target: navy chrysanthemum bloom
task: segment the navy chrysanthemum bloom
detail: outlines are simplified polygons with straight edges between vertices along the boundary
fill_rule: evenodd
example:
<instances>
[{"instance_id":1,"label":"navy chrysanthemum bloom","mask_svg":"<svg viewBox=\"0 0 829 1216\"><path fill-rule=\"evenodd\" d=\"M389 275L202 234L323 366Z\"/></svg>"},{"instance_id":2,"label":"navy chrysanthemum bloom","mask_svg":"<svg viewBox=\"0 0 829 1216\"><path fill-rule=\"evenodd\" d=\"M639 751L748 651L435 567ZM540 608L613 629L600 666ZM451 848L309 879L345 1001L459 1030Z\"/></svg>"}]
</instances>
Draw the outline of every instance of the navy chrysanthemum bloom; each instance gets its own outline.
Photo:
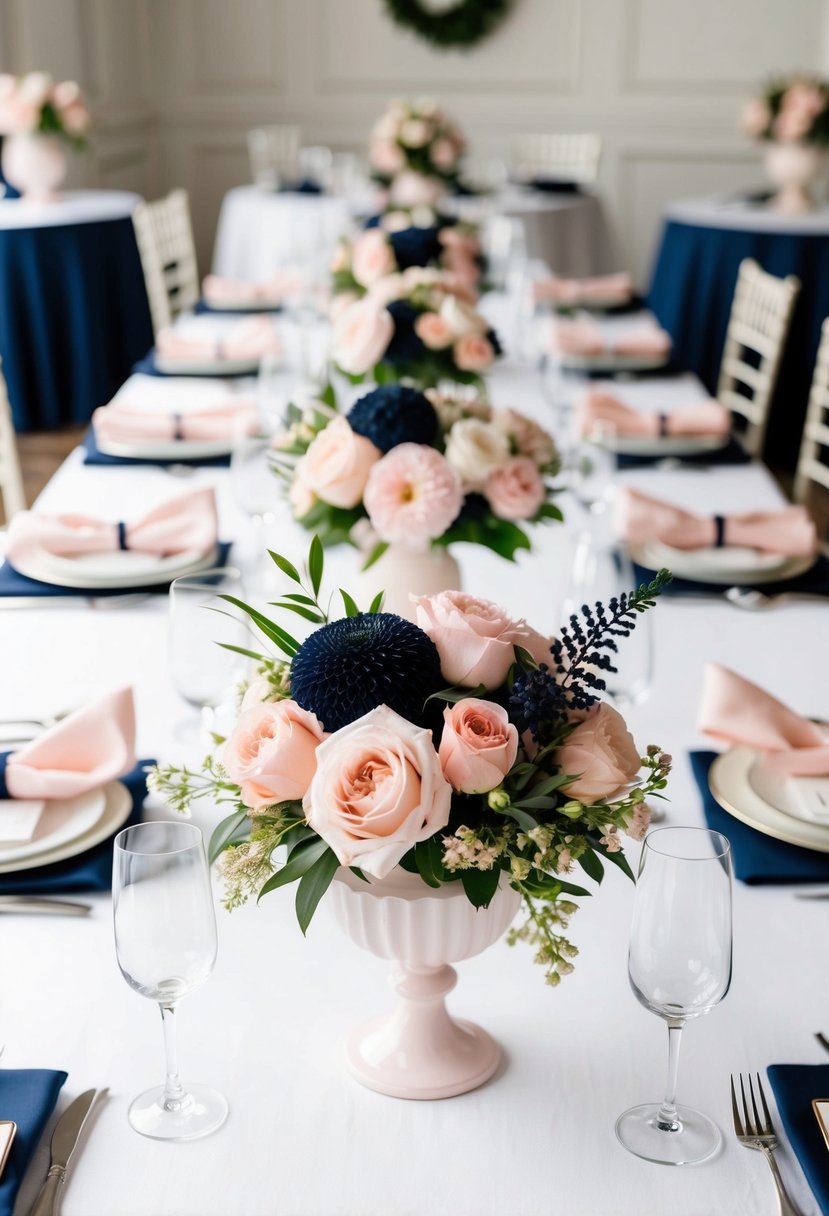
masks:
<instances>
[{"instance_id":1,"label":"navy chrysanthemum bloom","mask_svg":"<svg viewBox=\"0 0 829 1216\"><path fill-rule=\"evenodd\" d=\"M392 364L413 362L421 358L426 350L425 346L414 330L414 323L421 312L405 300L395 300L386 306L394 321L394 333L387 349L384 359Z\"/></svg>"},{"instance_id":2,"label":"navy chrysanthemum bloom","mask_svg":"<svg viewBox=\"0 0 829 1216\"><path fill-rule=\"evenodd\" d=\"M442 249L438 236L439 229L435 226L425 227L414 227L390 233L389 237L398 267L402 271L412 267L424 267L439 258Z\"/></svg>"},{"instance_id":3,"label":"navy chrysanthemum bloom","mask_svg":"<svg viewBox=\"0 0 829 1216\"><path fill-rule=\"evenodd\" d=\"M423 724L428 716L424 708L427 698L444 687L437 648L430 638L414 624L390 613L363 613L321 626L302 644L291 664L291 690L293 699L303 708L315 714L329 733L338 730L383 704L415 723Z\"/></svg>"},{"instance_id":4,"label":"navy chrysanthemum bloom","mask_svg":"<svg viewBox=\"0 0 829 1216\"><path fill-rule=\"evenodd\" d=\"M426 396L414 388L398 384L378 387L355 402L348 414L348 421L353 431L367 438L384 453L404 442L431 445L437 432L438 422L436 411Z\"/></svg>"}]
</instances>

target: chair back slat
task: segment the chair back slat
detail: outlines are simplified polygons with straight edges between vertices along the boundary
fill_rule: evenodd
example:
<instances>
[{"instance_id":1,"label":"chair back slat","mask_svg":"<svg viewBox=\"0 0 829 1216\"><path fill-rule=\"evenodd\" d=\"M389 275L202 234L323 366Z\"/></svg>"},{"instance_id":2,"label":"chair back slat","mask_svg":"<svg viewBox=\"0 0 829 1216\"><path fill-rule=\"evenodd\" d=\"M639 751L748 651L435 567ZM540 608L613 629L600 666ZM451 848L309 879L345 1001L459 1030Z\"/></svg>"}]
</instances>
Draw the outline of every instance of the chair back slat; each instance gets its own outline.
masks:
<instances>
[{"instance_id":1,"label":"chair back slat","mask_svg":"<svg viewBox=\"0 0 829 1216\"><path fill-rule=\"evenodd\" d=\"M26 509L26 503L16 438L5 380L0 366L0 494L6 526L17 512Z\"/></svg>"},{"instance_id":2,"label":"chair back slat","mask_svg":"<svg viewBox=\"0 0 829 1216\"><path fill-rule=\"evenodd\" d=\"M595 133L571 134L567 133L522 134L516 138L513 149L513 162L521 175L529 178L547 176L575 181L581 183L593 183L597 180L602 148L602 137Z\"/></svg>"},{"instance_id":3,"label":"chair back slat","mask_svg":"<svg viewBox=\"0 0 829 1216\"><path fill-rule=\"evenodd\" d=\"M139 204L133 215L133 219L149 302L154 333L168 325L180 314L192 308L199 298L199 278L187 190L177 189L164 198L153 202Z\"/></svg>"},{"instance_id":4,"label":"chair back slat","mask_svg":"<svg viewBox=\"0 0 829 1216\"><path fill-rule=\"evenodd\" d=\"M300 127L288 124L276 124L249 130L247 141L253 183L266 188L276 188L281 181L292 180L297 177L299 166Z\"/></svg>"},{"instance_id":5,"label":"chair back slat","mask_svg":"<svg viewBox=\"0 0 829 1216\"><path fill-rule=\"evenodd\" d=\"M803 431L794 485L794 499L802 504L809 497L810 481L829 489L829 317L823 322Z\"/></svg>"}]
</instances>

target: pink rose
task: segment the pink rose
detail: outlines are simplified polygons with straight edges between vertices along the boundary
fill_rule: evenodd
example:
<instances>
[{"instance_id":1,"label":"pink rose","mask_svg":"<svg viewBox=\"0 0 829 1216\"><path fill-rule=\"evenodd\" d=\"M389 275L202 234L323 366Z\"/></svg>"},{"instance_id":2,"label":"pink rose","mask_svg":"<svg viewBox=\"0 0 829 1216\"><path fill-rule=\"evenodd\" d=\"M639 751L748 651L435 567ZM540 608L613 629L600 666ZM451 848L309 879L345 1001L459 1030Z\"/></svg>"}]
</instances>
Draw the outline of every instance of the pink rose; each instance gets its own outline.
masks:
<instances>
[{"instance_id":1,"label":"pink rose","mask_svg":"<svg viewBox=\"0 0 829 1216\"><path fill-rule=\"evenodd\" d=\"M505 709L491 702L469 697L444 710L444 727L438 752L444 775L454 789L469 794L487 792L499 785L515 763L518 746L518 733L516 727L510 723Z\"/></svg>"},{"instance_id":2,"label":"pink rose","mask_svg":"<svg viewBox=\"0 0 829 1216\"><path fill-rule=\"evenodd\" d=\"M827 105L827 95L820 86L801 81L792 85L785 93L782 99L782 110L787 111L800 111L815 119Z\"/></svg>"},{"instance_id":3,"label":"pink rose","mask_svg":"<svg viewBox=\"0 0 829 1216\"><path fill-rule=\"evenodd\" d=\"M361 375L370 370L384 355L394 333L394 322L389 312L372 299L365 298L352 304L340 314L333 325L332 342L332 355L339 367L348 374Z\"/></svg>"},{"instance_id":4,"label":"pink rose","mask_svg":"<svg viewBox=\"0 0 829 1216\"><path fill-rule=\"evenodd\" d=\"M435 140L429 152L429 156L432 163L437 169L443 172L449 172L454 166L458 157L458 152L451 140L444 138Z\"/></svg>"},{"instance_id":5,"label":"pink rose","mask_svg":"<svg viewBox=\"0 0 829 1216\"><path fill-rule=\"evenodd\" d=\"M465 687L483 686L489 690L497 689L503 682L514 659L515 644L525 647L538 661L549 661L548 643L524 621L511 619L497 604L456 591L446 591L437 595L416 597L417 624L434 642L439 652L442 674L450 684Z\"/></svg>"},{"instance_id":6,"label":"pink rose","mask_svg":"<svg viewBox=\"0 0 829 1216\"><path fill-rule=\"evenodd\" d=\"M563 787L567 794L588 804L613 797L621 788L635 779L641 766L641 760L632 737L621 714L609 704L601 702L585 713L581 720L554 755L555 763L562 773L574 774L575 779Z\"/></svg>"},{"instance_id":7,"label":"pink rose","mask_svg":"<svg viewBox=\"0 0 829 1216\"><path fill-rule=\"evenodd\" d=\"M330 320L332 324L337 321L350 306L362 298L352 291L344 291L333 296L329 305L328 311Z\"/></svg>"},{"instance_id":8,"label":"pink rose","mask_svg":"<svg viewBox=\"0 0 829 1216\"><path fill-rule=\"evenodd\" d=\"M405 167L405 155L393 138L376 137L371 139L369 154L372 165L381 174L392 177Z\"/></svg>"},{"instance_id":9,"label":"pink rose","mask_svg":"<svg viewBox=\"0 0 829 1216\"><path fill-rule=\"evenodd\" d=\"M513 456L504 464L490 473L484 484L484 493L494 514L501 519L513 521L532 519L546 499L546 491L544 482L534 462L527 456Z\"/></svg>"},{"instance_id":10,"label":"pink rose","mask_svg":"<svg viewBox=\"0 0 829 1216\"><path fill-rule=\"evenodd\" d=\"M441 770L430 731L419 728L383 704L328 737L317 749L315 774L303 802L309 825L328 843L343 866L355 866L378 879L386 876L414 844L430 837L448 824L452 791Z\"/></svg>"},{"instance_id":11,"label":"pink rose","mask_svg":"<svg viewBox=\"0 0 829 1216\"><path fill-rule=\"evenodd\" d=\"M55 84L52 93L52 97L54 104L57 109L62 110L71 105L81 100L81 94L79 86L76 81L68 80Z\"/></svg>"},{"instance_id":12,"label":"pink rose","mask_svg":"<svg viewBox=\"0 0 829 1216\"><path fill-rule=\"evenodd\" d=\"M410 549L425 549L429 542L443 535L459 514L463 499L461 478L441 453L425 444L403 443L390 450L371 469L363 497L371 525L381 539L391 543L399 543Z\"/></svg>"},{"instance_id":13,"label":"pink rose","mask_svg":"<svg viewBox=\"0 0 829 1216\"><path fill-rule=\"evenodd\" d=\"M348 508L356 506L362 499L372 466L380 459L381 453L370 440L354 432L346 419L338 415L315 438L309 446L301 463L301 481L319 498L335 507Z\"/></svg>"},{"instance_id":14,"label":"pink rose","mask_svg":"<svg viewBox=\"0 0 829 1216\"><path fill-rule=\"evenodd\" d=\"M403 276L399 273L392 273L375 282L369 290L368 297L375 306L385 309L388 304L405 294L405 285Z\"/></svg>"},{"instance_id":15,"label":"pink rose","mask_svg":"<svg viewBox=\"0 0 829 1216\"><path fill-rule=\"evenodd\" d=\"M552 436L532 419L514 409L509 408L495 411L491 419L498 430L507 437L518 454L530 457L541 468L558 464L558 456Z\"/></svg>"},{"instance_id":16,"label":"pink rose","mask_svg":"<svg viewBox=\"0 0 829 1216\"><path fill-rule=\"evenodd\" d=\"M461 337L455 342L453 350L454 360L458 368L463 371L478 372L486 370L492 363L495 357L494 348L487 338L478 334L468 334Z\"/></svg>"},{"instance_id":17,"label":"pink rose","mask_svg":"<svg viewBox=\"0 0 829 1216\"><path fill-rule=\"evenodd\" d=\"M354 242L352 253L352 273L356 281L367 288L395 270L396 264L394 253L385 233L379 228L365 230Z\"/></svg>"},{"instance_id":18,"label":"pink rose","mask_svg":"<svg viewBox=\"0 0 829 1216\"><path fill-rule=\"evenodd\" d=\"M91 124L91 115L82 101L79 100L65 107L61 113L61 121L66 132L71 136L78 138L83 137L87 132Z\"/></svg>"},{"instance_id":19,"label":"pink rose","mask_svg":"<svg viewBox=\"0 0 829 1216\"><path fill-rule=\"evenodd\" d=\"M419 315L414 324L414 331L428 349L441 350L446 348L452 344L453 338L452 332L446 320L436 312L424 312Z\"/></svg>"},{"instance_id":20,"label":"pink rose","mask_svg":"<svg viewBox=\"0 0 829 1216\"><path fill-rule=\"evenodd\" d=\"M318 746L325 737L322 727L315 715L287 699L274 703L260 704L245 710L239 718L224 748L222 760L231 780L240 785L242 802L255 811L280 802L303 799L316 771L316 755Z\"/></svg>"},{"instance_id":21,"label":"pink rose","mask_svg":"<svg viewBox=\"0 0 829 1216\"><path fill-rule=\"evenodd\" d=\"M304 477L304 458L301 458L295 466L288 493L288 497L296 519L301 519L312 509L317 499L313 490Z\"/></svg>"},{"instance_id":22,"label":"pink rose","mask_svg":"<svg viewBox=\"0 0 829 1216\"><path fill-rule=\"evenodd\" d=\"M445 192L445 187L441 179L429 176L410 170L404 170L393 179L390 189L390 198L392 203L400 207L413 207L421 205L434 206Z\"/></svg>"},{"instance_id":23,"label":"pink rose","mask_svg":"<svg viewBox=\"0 0 829 1216\"><path fill-rule=\"evenodd\" d=\"M782 109L773 122L773 134L776 139L786 142L796 142L805 138L811 128L813 120L807 111L792 109Z\"/></svg>"}]
</instances>

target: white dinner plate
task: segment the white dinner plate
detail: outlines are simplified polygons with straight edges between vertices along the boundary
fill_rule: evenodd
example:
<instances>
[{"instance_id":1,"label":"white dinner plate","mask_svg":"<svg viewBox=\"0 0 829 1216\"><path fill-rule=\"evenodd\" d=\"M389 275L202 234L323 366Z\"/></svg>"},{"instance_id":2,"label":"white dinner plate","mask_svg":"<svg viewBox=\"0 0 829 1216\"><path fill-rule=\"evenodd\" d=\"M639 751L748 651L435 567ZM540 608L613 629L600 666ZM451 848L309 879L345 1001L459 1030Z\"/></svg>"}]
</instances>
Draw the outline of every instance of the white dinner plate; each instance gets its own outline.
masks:
<instances>
[{"instance_id":1,"label":"white dinner plate","mask_svg":"<svg viewBox=\"0 0 829 1216\"><path fill-rule=\"evenodd\" d=\"M80 855L105 840L120 829L129 817L132 806L132 799L126 787L120 781L112 781L100 790L104 797L104 807L97 821L86 831L72 839L31 856L15 861L0 861L0 874L7 874L57 862ZM49 814L48 807L43 816Z\"/></svg>"},{"instance_id":2,"label":"white dinner plate","mask_svg":"<svg viewBox=\"0 0 829 1216\"><path fill-rule=\"evenodd\" d=\"M758 781L757 775L760 753L748 747L736 747L720 755L713 763L709 771L709 787L713 796L721 807L736 818L767 835L794 845L821 852L829 852L829 827L798 818L769 801L769 797L779 800L785 788L781 782Z\"/></svg>"},{"instance_id":3,"label":"white dinner plate","mask_svg":"<svg viewBox=\"0 0 829 1216\"><path fill-rule=\"evenodd\" d=\"M655 370L666 366L670 360L670 352L650 355L617 354L613 352L591 355L564 353L560 354L560 362L563 368L575 371L596 372L632 372Z\"/></svg>"},{"instance_id":4,"label":"white dinner plate","mask_svg":"<svg viewBox=\"0 0 829 1216\"><path fill-rule=\"evenodd\" d=\"M101 453L112 456L153 461L190 461L210 459L231 454L233 447L233 438L209 440L180 440L170 439L164 440L138 439L127 441L102 441L96 436L96 446Z\"/></svg>"},{"instance_id":5,"label":"white dinner plate","mask_svg":"<svg viewBox=\"0 0 829 1216\"><path fill-rule=\"evenodd\" d=\"M629 545L628 550L633 561L647 569L656 570L666 567L679 578L727 586L780 582L796 577L811 569L816 560L816 556L798 557L783 557L754 550L734 547L710 548L695 550L678 550L653 539L638 545Z\"/></svg>"},{"instance_id":6,"label":"white dinner plate","mask_svg":"<svg viewBox=\"0 0 829 1216\"><path fill-rule=\"evenodd\" d=\"M166 375L190 376L194 375L215 376L239 376L257 374L261 357L238 359L186 359L165 357L156 352L154 358L155 367L160 372Z\"/></svg>"},{"instance_id":7,"label":"white dinner plate","mask_svg":"<svg viewBox=\"0 0 829 1216\"><path fill-rule=\"evenodd\" d=\"M0 861L4 864L19 861L42 854L76 839L93 828L102 817L107 801L102 787L72 798L53 800L47 800L31 840L8 847L0 846ZM3 806L0 802L0 817L3 813Z\"/></svg>"},{"instance_id":8,"label":"white dinner plate","mask_svg":"<svg viewBox=\"0 0 829 1216\"><path fill-rule=\"evenodd\" d=\"M730 441L730 435L706 436L702 435L692 436L628 436L608 434L601 434L595 437L591 436L586 437L590 442L594 442L612 452L623 455L665 457L694 455L717 451L727 446Z\"/></svg>"},{"instance_id":9,"label":"white dinner plate","mask_svg":"<svg viewBox=\"0 0 829 1216\"><path fill-rule=\"evenodd\" d=\"M171 582L176 578L210 568L216 562L217 550L213 549L207 556L194 551L163 557L126 550L116 550L112 552L65 557L39 552L17 562L14 567L25 576L54 585L79 589L102 590L152 586Z\"/></svg>"}]
</instances>

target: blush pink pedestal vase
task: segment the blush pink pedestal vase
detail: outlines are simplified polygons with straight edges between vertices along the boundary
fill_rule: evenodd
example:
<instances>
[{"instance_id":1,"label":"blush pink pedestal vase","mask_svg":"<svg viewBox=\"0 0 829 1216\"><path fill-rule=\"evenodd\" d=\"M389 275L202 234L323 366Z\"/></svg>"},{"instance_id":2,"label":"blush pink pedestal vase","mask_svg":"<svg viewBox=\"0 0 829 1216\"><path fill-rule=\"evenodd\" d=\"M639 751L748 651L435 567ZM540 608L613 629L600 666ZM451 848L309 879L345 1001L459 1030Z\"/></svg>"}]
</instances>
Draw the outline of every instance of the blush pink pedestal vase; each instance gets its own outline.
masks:
<instances>
[{"instance_id":1,"label":"blush pink pedestal vase","mask_svg":"<svg viewBox=\"0 0 829 1216\"><path fill-rule=\"evenodd\" d=\"M349 1070L363 1085L390 1096L411 1099L440 1099L459 1095L484 1083L496 1070L502 1053L496 1042L476 1024L451 1017L443 999L456 984L457 974L450 964L480 953L502 937L518 910L521 897L503 879L489 907L476 910L468 900L460 882L430 889L420 878L397 867L386 879L365 883L346 869L340 869L329 891L329 903L341 928L356 944L378 956L396 961L390 981L400 1000L394 1012L358 1026L348 1038L346 1053Z\"/></svg>"},{"instance_id":2,"label":"blush pink pedestal vase","mask_svg":"<svg viewBox=\"0 0 829 1216\"><path fill-rule=\"evenodd\" d=\"M360 606L367 606L379 591L385 591L384 611L395 613L414 622L417 612L408 595L433 595L446 590L461 590L461 572L457 561L446 548L439 546L422 552L409 550L399 545L391 545L368 570L358 572L348 585Z\"/></svg>"}]
</instances>

